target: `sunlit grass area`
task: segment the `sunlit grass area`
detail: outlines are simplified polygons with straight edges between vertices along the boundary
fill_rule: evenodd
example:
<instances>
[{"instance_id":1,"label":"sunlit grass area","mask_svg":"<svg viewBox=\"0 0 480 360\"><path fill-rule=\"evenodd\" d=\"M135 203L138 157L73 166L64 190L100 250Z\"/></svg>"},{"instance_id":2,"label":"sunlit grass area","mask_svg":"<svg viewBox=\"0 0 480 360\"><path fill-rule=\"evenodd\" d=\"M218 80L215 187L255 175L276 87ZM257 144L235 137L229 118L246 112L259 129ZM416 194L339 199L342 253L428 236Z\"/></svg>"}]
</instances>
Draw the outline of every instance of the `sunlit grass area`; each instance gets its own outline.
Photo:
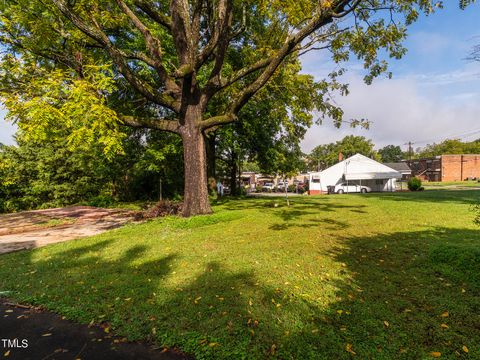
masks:
<instances>
[{"instance_id":1,"label":"sunlit grass area","mask_svg":"<svg viewBox=\"0 0 480 360\"><path fill-rule=\"evenodd\" d=\"M266 198L224 201L215 205L213 215L185 219L173 217L130 226L93 237L0 257L0 291L11 291L9 296L19 301L42 305L71 319L84 323L107 323L114 333L135 340L152 340L161 346L176 347L198 358L247 358L338 359L355 357L361 359L418 359L440 354L442 358L480 357L480 229L473 224L472 204L480 200L480 191L432 191L427 192L307 197L293 197L289 208L281 198Z\"/></svg>"},{"instance_id":2,"label":"sunlit grass area","mask_svg":"<svg viewBox=\"0 0 480 360\"><path fill-rule=\"evenodd\" d=\"M479 181L475 181L471 180L473 181L467 181L447 182L423 182L422 185L427 188L430 187L444 187L446 186L450 187L454 186L463 187L480 187L480 183Z\"/></svg>"}]
</instances>

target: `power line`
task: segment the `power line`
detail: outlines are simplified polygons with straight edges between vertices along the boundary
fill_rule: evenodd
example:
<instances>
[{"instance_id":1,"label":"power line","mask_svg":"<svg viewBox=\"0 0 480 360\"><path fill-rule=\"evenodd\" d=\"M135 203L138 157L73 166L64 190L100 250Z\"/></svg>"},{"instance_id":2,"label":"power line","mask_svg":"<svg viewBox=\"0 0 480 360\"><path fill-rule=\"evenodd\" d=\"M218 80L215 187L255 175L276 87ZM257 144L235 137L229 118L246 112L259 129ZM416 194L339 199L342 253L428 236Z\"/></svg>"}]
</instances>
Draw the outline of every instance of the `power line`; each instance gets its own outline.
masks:
<instances>
[{"instance_id":1,"label":"power line","mask_svg":"<svg viewBox=\"0 0 480 360\"><path fill-rule=\"evenodd\" d=\"M404 144L404 145L408 145L410 146L416 144L426 144L432 141L435 141L441 139L448 139L455 138L455 139L467 137L471 136L475 134L480 134L480 129L476 129L478 130L475 130L458 134L458 133L454 135L449 135L441 137L434 138L426 140L410 142Z\"/></svg>"}]
</instances>

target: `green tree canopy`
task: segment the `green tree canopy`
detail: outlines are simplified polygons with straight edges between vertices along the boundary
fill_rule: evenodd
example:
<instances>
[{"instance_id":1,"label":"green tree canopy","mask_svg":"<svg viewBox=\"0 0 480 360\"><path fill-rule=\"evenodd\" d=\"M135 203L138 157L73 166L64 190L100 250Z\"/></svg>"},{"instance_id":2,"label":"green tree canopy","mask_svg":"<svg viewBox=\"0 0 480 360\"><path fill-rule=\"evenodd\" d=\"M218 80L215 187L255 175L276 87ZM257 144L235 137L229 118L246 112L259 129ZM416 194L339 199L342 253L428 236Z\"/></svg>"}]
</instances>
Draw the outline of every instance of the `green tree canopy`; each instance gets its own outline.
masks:
<instances>
[{"instance_id":1,"label":"green tree canopy","mask_svg":"<svg viewBox=\"0 0 480 360\"><path fill-rule=\"evenodd\" d=\"M449 139L437 144L429 144L424 148L417 152L416 157L422 158L425 157L432 157L447 154L480 154L480 141L464 142L460 140L456 139Z\"/></svg>"},{"instance_id":2,"label":"green tree canopy","mask_svg":"<svg viewBox=\"0 0 480 360\"><path fill-rule=\"evenodd\" d=\"M377 151L380 156L382 161L383 162L388 163L397 162L398 162L402 160L404 156L404 154L400 147L401 146L389 145L388 145Z\"/></svg>"},{"instance_id":3,"label":"green tree canopy","mask_svg":"<svg viewBox=\"0 0 480 360\"><path fill-rule=\"evenodd\" d=\"M338 162L340 152L343 156L343 158L347 158L359 153L368 157L379 160L379 156L375 151L373 142L361 136L348 135L338 142L316 146L308 156L309 170L322 170Z\"/></svg>"}]
</instances>

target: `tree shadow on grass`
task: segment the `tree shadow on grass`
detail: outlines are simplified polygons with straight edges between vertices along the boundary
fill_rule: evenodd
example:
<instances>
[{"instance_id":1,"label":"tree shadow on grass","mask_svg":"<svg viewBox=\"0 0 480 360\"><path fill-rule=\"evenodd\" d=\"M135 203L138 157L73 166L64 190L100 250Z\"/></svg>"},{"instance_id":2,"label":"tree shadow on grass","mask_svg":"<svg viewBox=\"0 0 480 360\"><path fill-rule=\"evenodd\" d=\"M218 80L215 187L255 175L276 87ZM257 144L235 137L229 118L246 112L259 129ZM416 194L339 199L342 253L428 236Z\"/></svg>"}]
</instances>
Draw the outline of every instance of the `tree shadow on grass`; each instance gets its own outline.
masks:
<instances>
[{"instance_id":1,"label":"tree shadow on grass","mask_svg":"<svg viewBox=\"0 0 480 360\"><path fill-rule=\"evenodd\" d=\"M328 223L331 225L336 225L336 228L344 228L349 227L347 223L325 218L321 220L315 219L310 219L310 224L301 223L293 224L292 222L298 220L305 220L305 217L333 213L341 209L347 209L359 213L368 213L364 210L368 206L363 204L347 205L349 204L335 202L333 198L325 196L321 198L309 198L305 197L292 199L289 206L278 199L264 198L253 198L239 202L234 199L230 200L224 200L222 204L224 208L230 211L234 211L250 209L257 209L262 210L269 209L272 214L281 219L285 223L272 225L271 228L275 230L283 230L293 226L305 227L310 227L321 226L321 223Z\"/></svg>"},{"instance_id":2,"label":"tree shadow on grass","mask_svg":"<svg viewBox=\"0 0 480 360\"><path fill-rule=\"evenodd\" d=\"M185 273L186 279L173 276L182 271L183 254L174 253L150 255L151 249L141 244L134 244L124 252L116 251L115 240L76 244L72 250L65 245L28 252L12 254L0 258L2 268L10 266L10 272L2 271L1 288L13 291L20 300L43 305L72 319L83 322L108 322L115 332L132 340L152 340L161 345L180 347L183 351L201 358L242 358L349 359L355 352L358 358L409 359L428 357L431 351L440 351L443 358L455 358L463 354L462 346L467 346L472 357L480 357L480 313L479 232L475 230L439 228L425 231L382 234L372 236L341 238L336 248L327 255L340 269L335 276L321 280L312 278L320 290L312 292L278 281L272 283L258 276L252 267L241 271L233 271L221 261L209 261L198 274ZM324 288L334 289L332 295L324 295Z\"/></svg>"},{"instance_id":3,"label":"tree shadow on grass","mask_svg":"<svg viewBox=\"0 0 480 360\"><path fill-rule=\"evenodd\" d=\"M347 222L327 218L319 219L307 219L300 223L298 222L289 222L293 218L289 218L284 221L286 222L273 224L268 229L275 230L286 230L293 227L304 228L324 228L328 230L342 230L347 228L350 226Z\"/></svg>"},{"instance_id":4,"label":"tree shadow on grass","mask_svg":"<svg viewBox=\"0 0 480 360\"><path fill-rule=\"evenodd\" d=\"M460 190L440 189L438 190L432 190L417 192L404 192L382 193L370 193L366 196L384 200L395 201L404 201L420 203L428 202L435 203L449 203L472 204L477 203L480 199L480 190Z\"/></svg>"}]
</instances>

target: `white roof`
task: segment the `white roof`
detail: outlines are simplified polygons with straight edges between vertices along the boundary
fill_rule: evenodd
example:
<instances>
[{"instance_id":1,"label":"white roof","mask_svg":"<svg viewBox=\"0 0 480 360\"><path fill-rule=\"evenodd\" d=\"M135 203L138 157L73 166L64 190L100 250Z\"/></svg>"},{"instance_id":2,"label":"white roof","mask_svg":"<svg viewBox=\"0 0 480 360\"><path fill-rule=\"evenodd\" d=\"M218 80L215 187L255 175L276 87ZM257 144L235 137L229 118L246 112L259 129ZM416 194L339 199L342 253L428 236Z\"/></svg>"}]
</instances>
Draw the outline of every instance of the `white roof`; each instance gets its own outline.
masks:
<instances>
[{"instance_id":1,"label":"white roof","mask_svg":"<svg viewBox=\"0 0 480 360\"><path fill-rule=\"evenodd\" d=\"M394 178L401 179L403 174L391 168L365 156L360 154L356 154L324 170L320 173L316 173L312 174L312 178L316 178L321 174L327 174L328 172L342 170L345 180L357 180L380 179L390 179Z\"/></svg>"}]
</instances>

